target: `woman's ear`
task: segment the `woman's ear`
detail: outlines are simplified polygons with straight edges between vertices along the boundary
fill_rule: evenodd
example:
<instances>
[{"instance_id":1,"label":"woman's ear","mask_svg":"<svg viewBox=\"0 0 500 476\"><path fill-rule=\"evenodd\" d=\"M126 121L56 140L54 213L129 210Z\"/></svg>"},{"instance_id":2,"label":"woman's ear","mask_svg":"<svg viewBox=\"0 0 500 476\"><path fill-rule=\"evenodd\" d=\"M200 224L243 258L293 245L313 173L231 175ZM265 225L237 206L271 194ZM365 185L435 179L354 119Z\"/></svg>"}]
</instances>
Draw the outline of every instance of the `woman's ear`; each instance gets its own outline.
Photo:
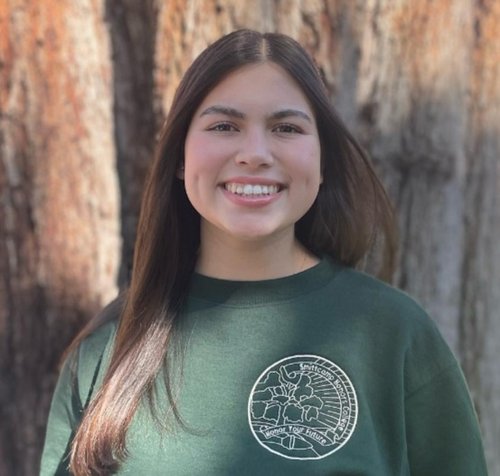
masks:
<instances>
[{"instance_id":1,"label":"woman's ear","mask_svg":"<svg viewBox=\"0 0 500 476\"><path fill-rule=\"evenodd\" d=\"M181 180L184 180L184 162L182 162L178 167L176 171L176 177Z\"/></svg>"}]
</instances>

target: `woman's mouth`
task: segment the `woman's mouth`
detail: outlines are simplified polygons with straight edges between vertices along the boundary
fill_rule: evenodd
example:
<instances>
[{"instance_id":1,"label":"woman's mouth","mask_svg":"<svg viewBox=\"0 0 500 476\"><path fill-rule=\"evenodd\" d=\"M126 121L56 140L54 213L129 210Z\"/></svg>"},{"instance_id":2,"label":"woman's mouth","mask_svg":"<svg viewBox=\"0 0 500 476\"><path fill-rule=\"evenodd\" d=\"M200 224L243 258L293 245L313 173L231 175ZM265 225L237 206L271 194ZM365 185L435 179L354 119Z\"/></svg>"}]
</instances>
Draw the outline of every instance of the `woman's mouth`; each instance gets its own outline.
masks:
<instances>
[{"instance_id":1,"label":"woman's mouth","mask_svg":"<svg viewBox=\"0 0 500 476\"><path fill-rule=\"evenodd\" d=\"M246 197L262 197L272 195L278 193L283 188L277 184L268 185L270 184L248 184L232 182L228 182L224 184L225 190L236 195Z\"/></svg>"}]
</instances>

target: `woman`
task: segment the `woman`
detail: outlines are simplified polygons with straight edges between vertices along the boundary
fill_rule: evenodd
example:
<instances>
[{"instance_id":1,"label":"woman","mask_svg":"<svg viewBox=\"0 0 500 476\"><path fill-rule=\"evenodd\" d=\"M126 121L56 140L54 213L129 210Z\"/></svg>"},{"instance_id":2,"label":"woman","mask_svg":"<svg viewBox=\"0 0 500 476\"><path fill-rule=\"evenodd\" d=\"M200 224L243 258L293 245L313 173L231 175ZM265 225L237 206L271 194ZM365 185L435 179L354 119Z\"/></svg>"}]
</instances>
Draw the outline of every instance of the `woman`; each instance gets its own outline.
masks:
<instances>
[{"instance_id":1,"label":"woman","mask_svg":"<svg viewBox=\"0 0 500 476\"><path fill-rule=\"evenodd\" d=\"M74 474L215 475L486 475L478 426L460 368L430 319L408 296L352 268L367 255L377 236L383 235L389 265L393 244L390 208L385 194L362 150L335 114L313 61L297 43L286 36L242 30L225 36L205 50L187 71L174 98L145 190L129 290L78 337L58 383L52 405L42 463L42 474L67 474L68 465Z\"/></svg>"}]
</instances>

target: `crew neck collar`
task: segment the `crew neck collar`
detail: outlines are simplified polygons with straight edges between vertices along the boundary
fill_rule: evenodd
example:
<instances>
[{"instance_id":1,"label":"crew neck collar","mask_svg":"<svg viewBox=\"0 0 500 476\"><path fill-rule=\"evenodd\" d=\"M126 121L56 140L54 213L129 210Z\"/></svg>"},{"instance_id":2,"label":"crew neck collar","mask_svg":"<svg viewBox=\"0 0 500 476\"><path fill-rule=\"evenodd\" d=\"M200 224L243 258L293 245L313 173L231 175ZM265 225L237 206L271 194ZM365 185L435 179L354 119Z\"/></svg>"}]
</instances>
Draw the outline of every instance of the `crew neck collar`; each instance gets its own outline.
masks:
<instances>
[{"instance_id":1,"label":"crew neck collar","mask_svg":"<svg viewBox=\"0 0 500 476\"><path fill-rule=\"evenodd\" d=\"M210 277L194 272L190 286L190 297L221 304L234 305L255 305L288 300L311 292L327 284L334 276L340 267L329 259L323 258L320 262L308 269L292 275L278 278L255 281L235 281Z\"/></svg>"}]
</instances>

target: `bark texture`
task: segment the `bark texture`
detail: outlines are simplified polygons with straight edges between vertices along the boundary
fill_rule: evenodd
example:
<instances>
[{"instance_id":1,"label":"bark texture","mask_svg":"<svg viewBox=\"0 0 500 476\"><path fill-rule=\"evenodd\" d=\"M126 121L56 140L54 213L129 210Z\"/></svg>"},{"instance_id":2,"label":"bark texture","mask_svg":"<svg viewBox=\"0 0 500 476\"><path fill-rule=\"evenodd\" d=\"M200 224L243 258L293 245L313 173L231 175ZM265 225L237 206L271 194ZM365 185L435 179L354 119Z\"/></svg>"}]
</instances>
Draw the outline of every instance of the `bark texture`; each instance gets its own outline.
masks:
<instances>
[{"instance_id":1,"label":"bark texture","mask_svg":"<svg viewBox=\"0 0 500 476\"><path fill-rule=\"evenodd\" d=\"M106 12L113 53L113 81L115 141L117 157L117 171L121 188L121 222L123 243L119 282L124 287L130 276L132 264L135 235L144 179L153 153L156 131L159 127L153 109L153 82L155 39L157 11L153 0L140 1L134 0L107 0L106 5Z\"/></svg>"},{"instance_id":2,"label":"bark texture","mask_svg":"<svg viewBox=\"0 0 500 476\"><path fill-rule=\"evenodd\" d=\"M77 326L113 291L118 249L117 177L122 191L120 217L124 242L119 282L126 283L130 268L143 179L154 148L155 136L164 119L181 75L201 49L224 33L243 27L287 33L305 45L322 69L334 103L341 116L371 154L397 208L401 240L395 284L411 293L429 310L462 363L480 416L491 474L500 474L500 458L496 451L500 437L500 371L500 320L495 318L500 305L500 85L500 2L493 0L258 0L247 2L236 0L106 0L60 1L0 0L0 227L0 371L0 475L21 467L17 474L33 474L58 354ZM112 79L108 42L112 45Z\"/></svg>"},{"instance_id":3,"label":"bark texture","mask_svg":"<svg viewBox=\"0 0 500 476\"><path fill-rule=\"evenodd\" d=\"M119 257L118 200L117 180L115 174L111 108L110 63L107 32L103 21L103 4L98 1L57 1L1 0L0 8L0 329L0 475L33 475L38 473L38 465L49 403L62 351L86 319L115 293L115 276Z\"/></svg>"}]
</instances>

